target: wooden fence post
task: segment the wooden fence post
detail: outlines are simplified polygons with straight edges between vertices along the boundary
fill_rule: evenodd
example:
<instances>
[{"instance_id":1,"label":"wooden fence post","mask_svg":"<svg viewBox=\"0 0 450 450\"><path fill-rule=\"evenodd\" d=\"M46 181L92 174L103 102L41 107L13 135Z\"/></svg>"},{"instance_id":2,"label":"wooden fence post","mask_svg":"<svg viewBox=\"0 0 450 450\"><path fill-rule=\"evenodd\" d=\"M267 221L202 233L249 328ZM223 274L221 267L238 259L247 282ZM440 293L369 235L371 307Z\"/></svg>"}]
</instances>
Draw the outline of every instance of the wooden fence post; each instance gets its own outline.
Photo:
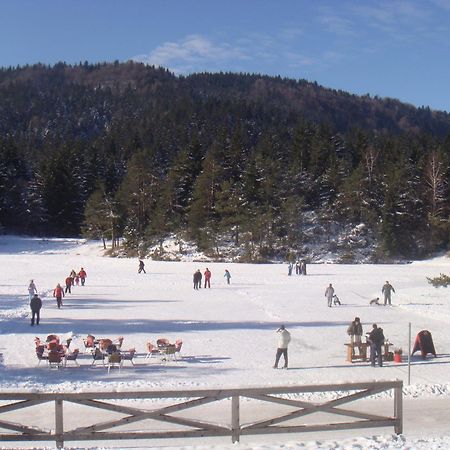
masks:
<instances>
[{"instance_id":1,"label":"wooden fence post","mask_svg":"<svg viewBox=\"0 0 450 450\"><path fill-rule=\"evenodd\" d=\"M59 450L64 447L64 442L63 435L64 431L63 418L63 400L56 398L55 401L55 440L56 446Z\"/></svg>"},{"instance_id":2,"label":"wooden fence post","mask_svg":"<svg viewBox=\"0 0 450 450\"><path fill-rule=\"evenodd\" d=\"M231 399L231 406L232 412L231 417L232 439L232 443L239 442L240 436L240 419L239 414L240 416L239 403L239 395L233 395Z\"/></svg>"},{"instance_id":3,"label":"wooden fence post","mask_svg":"<svg viewBox=\"0 0 450 450\"><path fill-rule=\"evenodd\" d=\"M402 434L403 430L403 416L402 395L402 391L403 383L398 387L394 387L394 413L396 420L396 424L395 422L394 429L396 434Z\"/></svg>"}]
</instances>

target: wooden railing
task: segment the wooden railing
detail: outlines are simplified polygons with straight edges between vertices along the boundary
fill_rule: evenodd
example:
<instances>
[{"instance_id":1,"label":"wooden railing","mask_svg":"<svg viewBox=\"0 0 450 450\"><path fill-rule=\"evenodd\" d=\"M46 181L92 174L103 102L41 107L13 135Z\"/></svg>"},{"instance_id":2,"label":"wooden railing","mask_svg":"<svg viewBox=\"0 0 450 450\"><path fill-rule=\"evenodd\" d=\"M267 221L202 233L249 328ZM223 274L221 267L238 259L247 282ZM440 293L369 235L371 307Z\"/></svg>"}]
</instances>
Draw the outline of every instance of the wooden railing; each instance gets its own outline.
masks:
<instances>
[{"instance_id":1,"label":"wooden railing","mask_svg":"<svg viewBox=\"0 0 450 450\"><path fill-rule=\"evenodd\" d=\"M233 442L239 441L240 436L249 435L385 427L393 427L397 434L402 433L402 381L371 382L319 385L255 388L190 390L184 391L114 392L40 393L18 392L0 393L0 441L55 442L60 449L67 441L80 441L152 439L215 436L230 436ZM342 406L384 392L393 390L393 416L361 411L361 407L357 409ZM334 400L310 401L317 393L333 392ZM214 409L207 409L217 402L223 402ZM307 419L314 413L314 421ZM33 424L24 425L31 420ZM195 418L197 412L201 418Z\"/></svg>"}]
</instances>

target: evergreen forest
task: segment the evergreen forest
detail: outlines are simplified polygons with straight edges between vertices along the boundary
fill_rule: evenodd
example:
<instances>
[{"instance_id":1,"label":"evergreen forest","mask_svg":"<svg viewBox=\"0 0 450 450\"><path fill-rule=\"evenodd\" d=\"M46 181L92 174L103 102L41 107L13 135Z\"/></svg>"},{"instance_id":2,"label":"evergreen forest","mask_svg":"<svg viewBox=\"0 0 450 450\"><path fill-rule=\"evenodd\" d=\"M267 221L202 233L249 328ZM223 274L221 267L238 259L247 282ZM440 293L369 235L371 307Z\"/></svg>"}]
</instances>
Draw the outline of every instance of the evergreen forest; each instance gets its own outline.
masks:
<instances>
[{"instance_id":1,"label":"evergreen forest","mask_svg":"<svg viewBox=\"0 0 450 450\"><path fill-rule=\"evenodd\" d=\"M263 261L305 256L305 243L325 238L334 252L336 230L362 226L373 239L372 261L383 261L424 257L447 250L450 236L449 205L450 114L423 107L417 108L394 99L355 95L326 88L312 82L244 73L200 73L179 77L164 69L133 62L117 63L25 66L0 69L0 228L2 232L43 236L82 236L102 239L130 255L143 255L152 246L160 247L159 257L164 257L162 244L168 237L191 242L203 253L220 258L222 244L241 249L241 261Z\"/></svg>"}]
</instances>

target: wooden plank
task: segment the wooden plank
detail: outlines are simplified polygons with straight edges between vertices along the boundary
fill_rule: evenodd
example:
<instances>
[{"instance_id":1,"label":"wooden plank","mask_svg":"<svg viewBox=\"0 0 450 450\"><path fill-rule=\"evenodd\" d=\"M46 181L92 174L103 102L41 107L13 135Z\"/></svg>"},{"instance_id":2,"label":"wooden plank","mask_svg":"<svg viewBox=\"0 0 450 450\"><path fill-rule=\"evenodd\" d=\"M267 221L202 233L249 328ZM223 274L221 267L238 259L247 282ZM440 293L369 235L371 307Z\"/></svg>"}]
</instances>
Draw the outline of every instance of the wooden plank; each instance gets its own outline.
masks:
<instances>
[{"instance_id":1,"label":"wooden plank","mask_svg":"<svg viewBox=\"0 0 450 450\"><path fill-rule=\"evenodd\" d=\"M63 435L64 435L63 412L63 401L58 398L55 402L55 442L58 449L63 448L64 444L64 439Z\"/></svg>"},{"instance_id":2,"label":"wooden plank","mask_svg":"<svg viewBox=\"0 0 450 450\"><path fill-rule=\"evenodd\" d=\"M0 414L10 411L23 410L34 405L51 401L55 401L55 433L0 420L0 426L18 433L0 434L0 440L29 441L44 441L55 440L57 446L61 448L65 441L170 438L176 438L210 436L230 436L233 442L237 442L242 434L294 433L299 432L384 427L393 426L397 434L402 432L402 380L380 382L343 383L332 385L322 385L244 388L219 390L215 389L178 391L51 393L0 393L0 401L18 400L18 403L0 406ZM125 415L125 417L75 429L70 431L64 431L63 414L63 405L67 402L92 407ZM271 419L244 425L240 425L239 410L240 397L293 407L297 410ZM231 399L231 427L206 421L173 416L169 414L203 405L224 400ZM394 418L381 416L340 407L342 405L359 400L390 389L394 389ZM147 419L196 429L186 430L130 432L110 431L118 427ZM278 425L284 422L318 412L326 413L360 419L356 421L308 425ZM110 403L102 400L129 400L132 399L171 399L171 405L149 410ZM309 402L278 397L287 394L316 393L314 392L344 392L342 397L323 403Z\"/></svg>"},{"instance_id":3,"label":"wooden plank","mask_svg":"<svg viewBox=\"0 0 450 450\"><path fill-rule=\"evenodd\" d=\"M28 434L32 435L39 434L43 434L50 435L50 431L46 431L37 427L31 427L7 421L0 420L0 428L4 428L5 429L19 432L23 434ZM4 435L0 434L0 438Z\"/></svg>"},{"instance_id":4,"label":"wooden plank","mask_svg":"<svg viewBox=\"0 0 450 450\"><path fill-rule=\"evenodd\" d=\"M34 400L23 400L25 401L20 401L18 402L0 406L0 414L8 412L14 411L41 404L48 403L48 401Z\"/></svg>"},{"instance_id":5,"label":"wooden plank","mask_svg":"<svg viewBox=\"0 0 450 450\"><path fill-rule=\"evenodd\" d=\"M232 443L239 442L240 434L240 407L239 396L232 396L231 415L231 427Z\"/></svg>"},{"instance_id":6,"label":"wooden plank","mask_svg":"<svg viewBox=\"0 0 450 450\"><path fill-rule=\"evenodd\" d=\"M216 390L152 391L106 392L91 392L55 394L49 393L0 393L0 400L27 400L38 399L42 400L53 401L57 398L66 401L86 399L118 399L131 398L136 399L153 398L173 398L206 397L231 398L234 395L243 396L257 394L277 394L336 391L347 391L369 389L375 385L386 390L401 386L403 381L396 380L394 381L364 382L354 383L347 383L323 385L310 385L286 387L268 387L229 389L223 390Z\"/></svg>"}]
</instances>

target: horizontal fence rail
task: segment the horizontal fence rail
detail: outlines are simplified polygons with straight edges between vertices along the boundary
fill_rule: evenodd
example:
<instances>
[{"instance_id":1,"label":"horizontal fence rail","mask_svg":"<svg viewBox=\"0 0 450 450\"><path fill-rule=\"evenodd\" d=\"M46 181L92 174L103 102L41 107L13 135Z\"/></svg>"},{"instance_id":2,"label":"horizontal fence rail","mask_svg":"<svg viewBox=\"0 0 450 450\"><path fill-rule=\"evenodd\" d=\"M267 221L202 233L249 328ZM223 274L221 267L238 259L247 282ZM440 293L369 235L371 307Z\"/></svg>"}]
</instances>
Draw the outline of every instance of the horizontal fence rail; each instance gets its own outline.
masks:
<instances>
[{"instance_id":1,"label":"horizontal fence rail","mask_svg":"<svg viewBox=\"0 0 450 450\"><path fill-rule=\"evenodd\" d=\"M402 381L388 381L319 385L226 389L209 389L174 391L47 393L13 392L0 393L0 441L54 442L61 449L67 441L82 441L151 439L230 436L233 443L239 441L240 436L249 435L354 429L392 426L397 434L402 433ZM393 415L380 415L360 410L364 405L352 409L347 405L377 394L393 390ZM311 402L310 398L329 392L335 398Z\"/></svg>"}]
</instances>

